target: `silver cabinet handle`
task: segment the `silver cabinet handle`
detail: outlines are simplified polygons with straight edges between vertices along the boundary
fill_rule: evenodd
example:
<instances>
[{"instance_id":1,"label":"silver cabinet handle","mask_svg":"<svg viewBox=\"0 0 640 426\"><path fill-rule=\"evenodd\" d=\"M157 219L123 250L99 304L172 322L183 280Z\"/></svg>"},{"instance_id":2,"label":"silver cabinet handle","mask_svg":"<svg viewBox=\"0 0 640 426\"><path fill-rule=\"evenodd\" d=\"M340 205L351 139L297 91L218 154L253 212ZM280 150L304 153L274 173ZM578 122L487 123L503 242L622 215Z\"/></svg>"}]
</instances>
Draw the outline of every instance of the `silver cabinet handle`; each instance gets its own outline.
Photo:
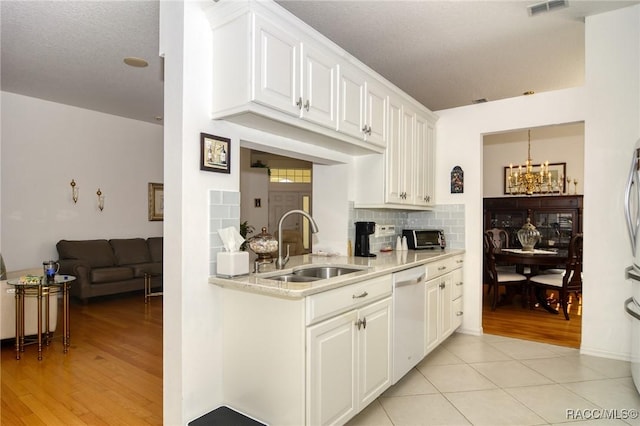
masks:
<instances>
[{"instance_id":1,"label":"silver cabinet handle","mask_svg":"<svg viewBox=\"0 0 640 426\"><path fill-rule=\"evenodd\" d=\"M366 130L367 135L369 135L370 136L372 132L371 126L367 126L367 132Z\"/></svg>"},{"instance_id":2,"label":"silver cabinet handle","mask_svg":"<svg viewBox=\"0 0 640 426\"><path fill-rule=\"evenodd\" d=\"M445 266L441 266L437 268L439 272L440 271L447 269L447 267Z\"/></svg>"},{"instance_id":3,"label":"silver cabinet handle","mask_svg":"<svg viewBox=\"0 0 640 426\"><path fill-rule=\"evenodd\" d=\"M439 288L444 289L446 286L445 282L441 282L439 286Z\"/></svg>"},{"instance_id":4,"label":"silver cabinet handle","mask_svg":"<svg viewBox=\"0 0 640 426\"><path fill-rule=\"evenodd\" d=\"M462 286L463 284L463 282L460 282L456 283L456 286Z\"/></svg>"},{"instance_id":5,"label":"silver cabinet handle","mask_svg":"<svg viewBox=\"0 0 640 426\"><path fill-rule=\"evenodd\" d=\"M310 108L310 104L309 100L306 100L305 104L304 105L305 110L308 112Z\"/></svg>"},{"instance_id":6,"label":"silver cabinet handle","mask_svg":"<svg viewBox=\"0 0 640 426\"><path fill-rule=\"evenodd\" d=\"M367 132L367 125L365 124L362 129L362 132L366 134Z\"/></svg>"},{"instance_id":7,"label":"silver cabinet handle","mask_svg":"<svg viewBox=\"0 0 640 426\"><path fill-rule=\"evenodd\" d=\"M364 319L363 317L362 324L364 329L366 329L366 324L367 326L366 320L366 316Z\"/></svg>"},{"instance_id":8,"label":"silver cabinet handle","mask_svg":"<svg viewBox=\"0 0 640 426\"><path fill-rule=\"evenodd\" d=\"M366 329L366 317L361 320L359 319L355 324L355 325L358 329L359 330L360 330L362 326L362 328Z\"/></svg>"},{"instance_id":9,"label":"silver cabinet handle","mask_svg":"<svg viewBox=\"0 0 640 426\"><path fill-rule=\"evenodd\" d=\"M456 314L456 316L462 316L463 314L463 312L461 311L457 311Z\"/></svg>"},{"instance_id":10,"label":"silver cabinet handle","mask_svg":"<svg viewBox=\"0 0 640 426\"><path fill-rule=\"evenodd\" d=\"M359 298L363 298L369 295L368 294L365 290L364 292L358 295L352 295L353 300L354 299Z\"/></svg>"},{"instance_id":11,"label":"silver cabinet handle","mask_svg":"<svg viewBox=\"0 0 640 426\"><path fill-rule=\"evenodd\" d=\"M302 99L300 96L297 102L296 103L296 107L297 105L299 109L302 109Z\"/></svg>"},{"instance_id":12,"label":"silver cabinet handle","mask_svg":"<svg viewBox=\"0 0 640 426\"><path fill-rule=\"evenodd\" d=\"M464 261L463 259L459 259L455 261L457 262L456 263L460 264L465 262Z\"/></svg>"}]
</instances>

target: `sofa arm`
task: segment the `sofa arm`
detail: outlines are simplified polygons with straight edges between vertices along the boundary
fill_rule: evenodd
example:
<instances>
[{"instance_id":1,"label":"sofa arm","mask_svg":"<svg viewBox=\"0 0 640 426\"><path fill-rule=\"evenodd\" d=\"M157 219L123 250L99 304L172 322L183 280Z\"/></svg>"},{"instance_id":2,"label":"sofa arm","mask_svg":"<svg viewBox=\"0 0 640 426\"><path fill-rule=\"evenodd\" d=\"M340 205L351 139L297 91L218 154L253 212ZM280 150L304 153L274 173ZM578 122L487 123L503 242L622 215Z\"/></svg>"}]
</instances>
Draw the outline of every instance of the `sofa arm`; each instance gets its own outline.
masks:
<instances>
[{"instance_id":1,"label":"sofa arm","mask_svg":"<svg viewBox=\"0 0 640 426\"><path fill-rule=\"evenodd\" d=\"M58 260L60 267L58 273L60 275L71 275L76 277L76 279L71 286L71 294L82 299L87 299L90 293L91 279L90 280L91 266L86 260Z\"/></svg>"}]
</instances>

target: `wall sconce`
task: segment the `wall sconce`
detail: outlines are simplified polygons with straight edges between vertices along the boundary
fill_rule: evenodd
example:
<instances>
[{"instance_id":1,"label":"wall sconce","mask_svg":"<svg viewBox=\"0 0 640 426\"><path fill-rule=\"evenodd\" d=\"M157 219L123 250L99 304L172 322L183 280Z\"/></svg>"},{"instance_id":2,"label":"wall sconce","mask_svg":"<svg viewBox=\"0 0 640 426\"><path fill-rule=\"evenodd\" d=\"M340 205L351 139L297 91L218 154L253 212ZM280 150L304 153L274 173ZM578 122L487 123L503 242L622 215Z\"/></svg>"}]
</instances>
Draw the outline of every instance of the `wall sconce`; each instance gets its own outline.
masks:
<instances>
[{"instance_id":1,"label":"wall sconce","mask_svg":"<svg viewBox=\"0 0 640 426\"><path fill-rule=\"evenodd\" d=\"M70 181L70 185L72 188L72 198L75 204L76 202L77 204L78 196L78 188L76 183L73 178L71 182Z\"/></svg>"},{"instance_id":2,"label":"wall sconce","mask_svg":"<svg viewBox=\"0 0 640 426\"><path fill-rule=\"evenodd\" d=\"M100 189L99 187L96 193L98 198L98 207L100 210L101 212L104 208L104 197Z\"/></svg>"}]
</instances>

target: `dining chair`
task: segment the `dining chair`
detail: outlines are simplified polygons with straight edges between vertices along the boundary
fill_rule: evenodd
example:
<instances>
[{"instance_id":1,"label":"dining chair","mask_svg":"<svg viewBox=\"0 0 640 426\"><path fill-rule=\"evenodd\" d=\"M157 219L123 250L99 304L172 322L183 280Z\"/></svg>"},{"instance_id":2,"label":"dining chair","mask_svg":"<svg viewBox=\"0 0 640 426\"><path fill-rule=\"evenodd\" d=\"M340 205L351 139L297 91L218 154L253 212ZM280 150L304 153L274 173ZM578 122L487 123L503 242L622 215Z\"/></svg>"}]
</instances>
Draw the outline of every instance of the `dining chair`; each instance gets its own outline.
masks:
<instances>
[{"instance_id":1,"label":"dining chair","mask_svg":"<svg viewBox=\"0 0 640 426\"><path fill-rule=\"evenodd\" d=\"M546 270L537 275L530 277L530 284L544 291L551 289L557 291L560 303L566 320L570 319L568 311L568 298L571 292L575 293L576 300L579 301L582 289L582 263L583 241L583 234L576 234L571 239L569 246L567 261L564 270Z\"/></svg>"},{"instance_id":2,"label":"dining chair","mask_svg":"<svg viewBox=\"0 0 640 426\"><path fill-rule=\"evenodd\" d=\"M489 234L493 241L495 249L509 248L509 236L506 230L501 228L492 228L484 231ZM513 264L496 262L496 270L504 272L516 272L521 274L528 275L531 273L531 268L527 266L518 266Z\"/></svg>"},{"instance_id":3,"label":"dining chair","mask_svg":"<svg viewBox=\"0 0 640 426\"><path fill-rule=\"evenodd\" d=\"M489 287L488 294L493 290L493 296L491 300L491 310L495 310L498 303L500 286L504 286L506 291L507 286L519 286L526 302L528 298L528 279L525 275L509 270L500 270L496 268L495 253L496 248L493 242L493 239L490 233L486 232L483 235L485 274L487 278Z\"/></svg>"}]
</instances>

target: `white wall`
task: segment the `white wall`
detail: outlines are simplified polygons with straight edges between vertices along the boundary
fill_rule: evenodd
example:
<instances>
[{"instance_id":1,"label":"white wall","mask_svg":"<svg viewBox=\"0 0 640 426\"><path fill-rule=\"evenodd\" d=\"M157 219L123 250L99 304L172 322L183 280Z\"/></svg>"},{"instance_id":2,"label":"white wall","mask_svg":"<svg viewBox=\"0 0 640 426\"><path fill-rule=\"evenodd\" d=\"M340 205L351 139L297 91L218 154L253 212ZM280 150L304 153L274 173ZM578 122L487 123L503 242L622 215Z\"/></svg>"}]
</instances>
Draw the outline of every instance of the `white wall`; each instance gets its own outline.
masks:
<instances>
[{"instance_id":1,"label":"white wall","mask_svg":"<svg viewBox=\"0 0 640 426\"><path fill-rule=\"evenodd\" d=\"M626 232L623 210L624 190L634 144L640 137L640 6L636 6L588 18L586 22L586 83L588 99L588 114L585 123L585 188L584 211L585 250L584 255L584 306L582 352L609 356L616 356L629 353L631 319L623 310L623 302L630 294L630 284L625 282L624 269L632 263L629 241Z\"/></svg>"},{"instance_id":2,"label":"white wall","mask_svg":"<svg viewBox=\"0 0 640 426\"><path fill-rule=\"evenodd\" d=\"M586 25L587 83L585 87L544 93L448 110L439 111L436 194L439 204L464 202L466 206L466 240L467 256L465 273L465 302L464 331L481 332L482 204L482 147L482 134L585 120L584 176L584 225L585 241L583 299L584 304L581 351L585 353L624 359L629 357L629 320L623 310L623 302L630 292L628 283L624 283L624 267L631 263L622 209L623 191L633 145L640 135L640 5L589 18ZM465 172L465 195L449 194L448 170L459 163Z\"/></svg>"},{"instance_id":3,"label":"white wall","mask_svg":"<svg viewBox=\"0 0 640 426\"><path fill-rule=\"evenodd\" d=\"M578 181L577 193L582 195L584 186L584 123L573 123L568 125L550 126L531 129L531 157L534 164L539 164L545 161L552 163L566 163L566 175ZM500 197L509 196L504 194L504 168L513 163L515 169L517 164L523 164L527 158L527 129L511 132L485 135L484 139L483 160L483 189L485 197ZM576 188L574 184L566 188L573 194Z\"/></svg>"},{"instance_id":4,"label":"white wall","mask_svg":"<svg viewBox=\"0 0 640 426\"><path fill-rule=\"evenodd\" d=\"M2 127L1 188L2 207L1 228L2 254L9 270L25 269L40 266L44 260L59 258L54 244L61 239L76 239L162 236L162 222L148 222L148 182L163 182L163 149L162 126L9 93L1 92ZM98 209L96 192L99 187L106 199L103 212ZM73 178L77 184L79 200L73 203L70 183Z\"/></svg>"},{"instance_id":5,"label":"white wall","mask_svg":"<svg viewBox=\"0 0 640 426\"><path fill-rule=\"evenodd\" d=\"M465 243L466 253L464 279L466 284L464 290L465 312L462 330L469 333L478 334L482 332L482 259L483 171L483 134L554 124L575 122L583 120L586 114L585 107L585 89L577 88L537 94L532 96L514 98L436 112L440 117L437 124L438 136L436 158L436 197L438 204L465 204ZM456 165L460 165L464 171L465 183L465 190L463 194L450 194L449 172Z\"/></svg>"}]
</instances>

